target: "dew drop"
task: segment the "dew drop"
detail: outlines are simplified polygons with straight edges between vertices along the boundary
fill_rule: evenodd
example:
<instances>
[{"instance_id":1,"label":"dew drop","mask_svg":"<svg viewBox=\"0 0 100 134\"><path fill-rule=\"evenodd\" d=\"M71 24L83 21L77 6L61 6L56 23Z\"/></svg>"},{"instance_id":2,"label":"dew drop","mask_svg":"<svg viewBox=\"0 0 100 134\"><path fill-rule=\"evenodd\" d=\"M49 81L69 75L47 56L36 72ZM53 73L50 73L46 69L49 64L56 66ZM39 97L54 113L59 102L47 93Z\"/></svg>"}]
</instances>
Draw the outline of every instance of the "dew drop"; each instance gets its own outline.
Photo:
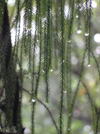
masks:
<instances>
[{"instance_id":1,"label":"dew drop","mask_svg":"<svg viewBox=\"0 0 100 134\"><path fill-rule=\"evenodd\" d=\"M34 99L32 99L33 104L35 102L37 101Z\"/></svg>"},{"instance_id":2,"label":"dew drop","mask_svg":"<svg viewBox=\"0 0 100 134\"><path fill-rule=\"evenodd\" d=\"M63 93L68 93L65 91L67 90L63 91Z\"/></svg>"},{"instance_id":3,"label":"dew drop","mask_svg":"<svg viewBox=\"0 0 100 134\"><path fill-rule=\"evenodd\" d=\"M77 34L81 34L82 32L82 30L77 30Z\"/></svg>"},{"instance_id":4,"label":"dew drop","mask_svg":"<svg viewBox=\"0 0 100 134\"><path fill-rule=\"evenodd\" d=\"M63 64L65 62L63 59Z\"/></svg>"},{"instance_id":5,"label":"dew drop","mask_svg":"<svg viewBox=\"0 0 100 134\"><path fill-rule=\"evenodd\" d=\"M31 77L28 78L31 79Z\"/></svg>"},{"instance_id":6,"label":"dew drop","mask_svg":"<svg viewBox=\"0 0 100 134\"><path fill-rule=\"evenodd\" d=\"M90 63L89 65L88 63L88 67L91 67Z\"/></svg>"},{"instance_id":7,"label":"dew drop","mask_svg":"<svg viewBox=\"0 0 100 134\"><path fill-rule=\"evenodd\" d=\"M77 18L80 16L76 15L76 19Z\"/></svg>"},{"instance_id":8,"label":"dew drop","mask_svg":"<svg viewBox=\"0 0 100 134\"><path fill-rule=\"evenodd\" d=\"M52 68L50 71L51 72L53 72Z\"/></svg>"},{"instance_id":9,"label":"dew drop","mask_svg":"<svg viewBox=\"0 0 100 134\"><path fill-rule=\"evenodd\" d=\"M89 36L89 33L86 33L83 35L88 36Z\"/></svg>"},{"instance_id":10,"label":"dew drop","mask_svg":"<svg viewBox=\"0 0 100 134\"><path fill-rule=\"evenodd\" d=\"M71 43L71 40L68 40L70 41L66 41L69 43Z\"/></svg>"},{"instance_id":11,"label":"dew drop","mask_svg":"<svg viewBox=\"0 0 100 134\"><path fill-rule=\"evenodd\" d=\"M68 131L70 131L70 128L68 128Z\"/></svg>"}]
</instances>

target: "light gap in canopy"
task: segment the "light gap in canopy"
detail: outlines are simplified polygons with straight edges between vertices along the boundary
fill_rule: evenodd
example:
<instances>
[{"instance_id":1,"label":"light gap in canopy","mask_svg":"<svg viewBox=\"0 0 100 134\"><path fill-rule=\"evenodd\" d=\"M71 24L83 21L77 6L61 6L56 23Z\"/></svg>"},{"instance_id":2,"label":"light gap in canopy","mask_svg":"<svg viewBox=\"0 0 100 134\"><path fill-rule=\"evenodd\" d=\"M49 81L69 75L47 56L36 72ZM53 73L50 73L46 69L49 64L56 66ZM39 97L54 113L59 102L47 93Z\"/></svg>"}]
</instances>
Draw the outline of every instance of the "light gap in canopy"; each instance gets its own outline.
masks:
<instances>
[{"instance_id":1,"label":"light gap in canopy","mask_svg":"<svg viewBox=\"0 0 100 134\"><path fill-rule=\"evenodd\" d=\"M19 36L20 40L23 34L24 24L24 10L21 11L20 25L20 38ZM16 29L14 28L11 29L11 34L12 46L16 45L15 44L15 41ZM28 31L32 30L31 31L33 37L35 34L35 21L32 21L32 28L31 29L27 29L26 27L27 33L28 35ZM33 7L33 11L34 13L34 9Z\"/></svg>"},{"instance_id":2,"label":"light gap in canopy","mask_svg":"<svg viewBox=\"0 0 100 134\"><path fill-rule=\"evenodd\" d=\"M13 5L15 2L15 0L8 0L8 2L6 2L10 5Z\"/></svg>"}]
</instances>

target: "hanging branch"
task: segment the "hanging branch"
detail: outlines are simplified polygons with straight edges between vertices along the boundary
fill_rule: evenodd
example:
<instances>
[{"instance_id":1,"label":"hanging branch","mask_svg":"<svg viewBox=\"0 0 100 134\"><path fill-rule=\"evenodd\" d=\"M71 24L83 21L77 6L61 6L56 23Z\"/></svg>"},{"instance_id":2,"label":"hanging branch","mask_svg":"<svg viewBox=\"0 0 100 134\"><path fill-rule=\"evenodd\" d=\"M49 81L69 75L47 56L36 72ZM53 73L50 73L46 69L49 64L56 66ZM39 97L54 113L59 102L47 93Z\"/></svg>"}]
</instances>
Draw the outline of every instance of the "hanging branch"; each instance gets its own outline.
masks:
<instances>
[{"instance_id":1,"label":"hanging branch","mask_svg":"<svg viewBox=\"0 0 100 134\"><path fill-rule=\"evenodd\" d=\"M85 40L87 49L88 57L88 67L90 67L90 51L91 45L90 47L91 41L91 26L92 28L91 21L92 8L91 3L93 1L89 0L91 1L86 0L85 3L85 16L83 17L87 18L85 20L85 35L84 33L85 37Z\"/></svg>"},{"instance_id":2,"label":"hanging branch","mask_svg":"<svg viewBox=\"0 0 100 134\"><path fill-rule=\"evenodd\" d=\"M82 30L81 32L81 10L82 6L81 2L83 2L81 0L77 0L77 5L76 10L77 8L76 13L76 17L78 25L77 32L77 34L81 34Z\"/></svg>"},{"instance_id":3,"label":"hanging branch","mask_svg":"<svg viewBox=\"0 0 100 134\"><path fill-rule=\"evenodd\" d=\"M15 29L16 27L15 36L15 41L13 53L13 56L15 56L15 68L18 60L18 57L19 47L19 43L20 29L20 10L19 12L20 6L20 0L17 0L16 3L17 7L16 5L17 9L16 13L17 15L16 20L16 24Z\"/></svg>"},{"instance_id":4,"label":"hanging branch","mask_svg":"<svg viewBox=\"0 0 100 134\"><path fill-rule=\"evenodd\" d=\"M45 76L46 90L45 88L46 92L45 95L46 93L46 101L48 104L49 100L49 71L51 64L51 52L52 48L51 35L51 26L52 28L51 23L51 10L52 12L51 3L53 3L49 0L48 0L47 15L47 40L45 41L47 41L45 45L45 57L46 55L45 61L45 65L46 63L45 68Z\"/></svg>"},{"instance_id":5,"label":"hanging branch","mask_svg":"<svg viewBox=\"0 0 100 134\"><path fill-rule=\"evenodd\" d=\"M94 118L93 120L93 124L95 132L95 134L97 134L97 133L99 129L99 122L100 118L99 120L100 109L99 111L100 108L95 107L95 112L97 116L97 119L96 122ZM91 49L91 54L93 57L96 64L99 76L99 83L100 81L100 68L96 58ZM100 87L100 82L99 85Z\"/></svg>"},{"instance_id":6,"label":"hanging branch","mask_svg":"<svg viewBox=\"0 0 100 134\"><path fill-rule=\"evenodd\" d=\"M69 13L68 13L70 20L67 20L68 24L67 25L69 26L68 29L67 33L68 31L67 35L68 35L67 41L68 39L67 44L67 49L66 64L66 69L67 81L66 85L67 83L67 88L66 86L67 90L67 108L68 122L67 129L67 133L70 134L71 130L71 127L69 123L70 117L69 115L71 115L71 93L72 95L71 86L71 40L72 32L74 17L74 0L70 0L72 1L69 1Z\"/></svg>"},{"instance_id":7,"label":"hanging branch","mask_svg":"<svg viewBox=\"0 0 100 134\"><path fill-rule=\"evenodd\" d=\"M31 65L32 59L31 54L32 56L31 52L32 48L31 44L32 45L31 32L31 28L28 32L28 41L29 49L28 47L29 60L28 67L29 65L28 69L29 67L29 72L31 72Z\"/></svg>"},{"instance_id":8,"label":"hanging branch","mask_svg":"<svg viewBox=\"0 0 100 134\"><path fill-rule=\"evenodd\" d=\"M32 68L31 64L32 60L32 55L31 57L32 54L32 50L31 52L32 46L32 38L31 40L32 36L31 38L32 31L32 27L31 29L32 25L32 19L33 15L32 12L33 8L32 10L33 0L28 1L28 0L25 1L25 5L24 12L25 12L24 17L24 35L23 33L24 39L24 49L26 54L28 54L28 68L30 72L31 70L31 66Z\"/></svg>"},{"instance_id":9,"label":"hanging branch","mask_svg":"<svg viewBox=\"0 0 100 134\"><path fill-rule=\"evenodd\" d=\"M52 15L51 12L52 14L52 1L50 0L48 0L48 5L47 18L47 40L48 54L48 68L50 68L51 64L51 56L52 52L51 54L52 50L52 40L51 42L52 38L51 40L51 33L52 35L51 31L52 27L52 21L51 23L52 17L51 19Z\"/></svg>"},{"instance_id":10,"label":"hanging branch","mask_svg":"<svg viewBox=\"0 0 100 134\"><path fill-rule=\"evenodd\" d=\"M70 116L68 116L68 121L67 125L68 123L67 131L67 132L71 133L71 130L69 128L71 128L71 124L73 115L73 112L76 100L77 95L79 88L82 77L83 72L84 68L84 62L86 53L86 49L85 48L84 53L81 66L81 71L80 72L78 84L77 84L75 92L72 100L71 107ZM69 129L69 132L68 130Z\"/></svg>"},{"instance_id":11,"label":"hanging branch","mask_svg":"<svg viewBox=\"0 0 100 134\"><path fill-rule=\"evenodd\" d=\"M90 0L89 4L89 8L88 11L89 9L88 20L89 22L88 23L89 27L88 25L89 29L89 36L88 49L88 68L90 65L90 52L91 54L90 49L92 49L91 42L92 37L91 34L92 36L91 32L92 34L91 28L92 30L92 25L91 18L92 20L91 16L92 18L92 0Z\"/></svg>"},{"instance_id":12,"label":"hanging branch","mask_svg":"<svg viewBox=\"0 0 100 134\"><path fill-rule=\"evenodd\" d=\"M53 47L54 51L54 55L55 55L54 61L54 65L55 69L58 69L58 53L59 43L59 39L58 35L59 31L59 16L58 18L59 14L58 16L59 9L58 5L59 1L56 1L55 6L56 6L55 9L55 32L54 45L54 49Z\"/></svg>"},{"instance_id":13,"label":"hanging branch","mask_svg":"<svg viewBox=\"0 0 100 134\"><path fill-rule=\"evenodd\" d=\"M93 114L93 126L95 131L95 116L94 118L95 114L95 105L90 94L88 89L86 85L85 86L85 82L84 84L82 80L81 82L85 88L90 102L92 111L94 112L92 112Z\"/></svg>"},{"instance_id":14,"label":"hanging branch","mask_svg":"<svg viewBox=\"0 0 100 134\"><path fill-rule=\"evenodd\" d=\"M31 91L32 95L31 99L34 99L34 102L36 100L33 98L35 98L35 74L34 76L35 68L35 53L36 47L36 43L37 37L36 39L37 29L37 16L38 18L37 12L38 8L36 11L35 24L36 29L35 30L34 44L33 47L33 57L32 61L33 59L32 66L33 66L32 71L32 87ZM36 133L35 132L35 108L36 104L35 106L36 103L32 103L32 116L31 114L32 120L31 119L32 123L32 127L31 125L32 129L32 134ZM37 2L36 5L37 7Z\"/></svg>"},{"instance_id":15,"label":"hanging branch","mask_svg":"<svg viewBox=\"0 0 100 134\"><path fill-rule=\"evenodd\" d=\"M72 41L71 40L72 32L74 17L74 0L69 0L69 16L70 20L67 22L69 22L68 25L68 32L67 30L68 34L68 42Z\"/></svg>"},{"instance_id":16,"label":"hanging branch","mask_svg":"<svg viewBox=\"0 0 100 134\"><path fill-rule=\"evenodd\" d=\"M64 103L63 105L64 101L64 92L63 92L65 89L65 85L64 87L65 83L65 75L63 74L65 74L64 70L65 72L64 66L65 68L65 54L64 56L65 52L65 46L64 42L65 44L64 39L64 25L65 27L64 18L64 4L65 4L63 0L60 0L60 6L59 4L60 8L60 17L61 21L60 19L61 29L60 30L61 34L61 38L60 53L60 80L61 78L60 83L60 97L59 112L59 133L62 134L63 134L63 124L64 126L63 121L63 107Z\"/></svg>"},{"instance_id":17,"label":"hanging branch","mask_svg":"<svg viewBox=\"0 0 100 134\"><path fill-rule=\"evenodd\" d=\"M24 22L23 35L24 46L24 50L27 55L27 45L28 47L27 42L28 44L27 37L27 11L28 13L27 5L27 1L25 2L24 13Z\"/></svg>"},{"instance_id":18,"label":"hanging branch","mask_svg":"<svg viewBox=\"0 0 100 134\"><path fill-rule=\"evenodd\" d=\"M46 84L45 91L45 95L46 101L48 104L49 92L49 83L48 82L49 76L48 72L49 74L49 65L48 52L47 38L47 23L45 20L44 27L44 47L43 45L44 51L44 65L43 69L44 75L44 80Z\"/></svg>"},{"instance_id":19,"label":"hanging branch","mask_svg":"<svg viewBox=\"0 0 100 134\"><path fill-rule=\"evenodd\" d=\"M70 108L71 104L70 106L71 100L70 102L71 98L71 42L72 30L74 18L73 15L74 17L74 0L73 0L69 2L69 12L68 10L69 13L68 14L70 18L69 22L67 19L68 24L66 25L69 25L68 29L67 33L68 31L67 35L68 35L67 41L68 39L67 44L67 49L66 64L66 69L67 81L66 85L67 83L67 101L68 115L70 112Z\"/></svg>"},{"instance_id":20,"label":"hanging branch","mask_svg":"<svg viewBox=\"0 0 100 134\"><path fill-rule=\"evenodd\" d=\"M45 22L44 29L44 71L43 69L44 73L44 79L46 84L45 91L46 102L48 103L49 93L49 82L48 84L49 76L48 72L49 74L49 62L48 53L49 55L48 46L48 42L47 44L48 40L47 42L48 38L47 40L47 34L46 30L48 29L47 26L47 22Z\"/></svg>"},{"instance_id":21,"label":"hanging branch","mask_svg":"<svg viewBox=\"0 0 100 134\"><path fill-rule=\"evenodd\" d=\"M34 43L33 48L33 52L32 65L32 86L31 93L30 94L32 95L31 99L34 99L35 102L35 76L36 78L35 73L35 64L36 66L35 62L36 64L35 56L36 44L37 36L36 38L37 30L37 12L36 10L35 24L36 29L35 30ZM35 121L34 123L35 119L35 103L32 103L32 121L31 119L32 123L32 134L34 134L35 130ZM36 4L37 4L37 3L36 2ZM38 74L38 73L37 72L37 74Z\"/></svg>"},{"instance_id":22,"label":"hanging branch","mask_svg":"<svg viewBox=\"0 0 100 134\"><path fill-rule=\"evenodd\" d=\"M38 34L40 42L40 47L39 60L38 74L38 76L36 80L35 94L35 97L37 97L38 93L38 88L40 80L41 69L41 65L42 53L42 30L41 17L41 9L40 4L41 6L40 2L41 1L37 2L37 8L38 6L37 11L37 19L38 29L36 30L39 30L39 36Z\"/></svg>"},{"instance_id":23,"label":"hanging branch","mask_svg":"<svg viewBox=\"0 0 100 134\"><path fill-rule=\"evenodd\" d=\"M31 58L32 53L31 55L32 44L31 39L32 41L31 36L32 32L31 34L32 28L31 30L32 24L32 4L33 4L32 0L28 1L27 2L28 6L27 4L26 6L28 10L27 13L28 13L27 17L28 21L27 19L28 22L27 22L28 36L28 43L29 49L28 47L29 60L29 64L28 62L29 66L29 71L31 71L31 62L32 56Z\"/></svg>"},{"instance_id":24,"label":"hanging branch","mask_svg":"<svg viewBox=\"0 0 100 134\"><path fill-rule=\"evenodd\" d=\"M22 98L22 91L23 79L23 55L22 57L23 53L23 48L24 40L22 39L21 45L20 48L21 46L20 51L20 61L19 65L20 69L20 75L19 76L20 82L21 94L20 93L21 100Z\"/></svg>"},{"instance_id":25,"label":"hanging branch","mask_svg":"<svg viewBox=\"0 0 100 134\"><path fill-rule=\"evenodd\" d=\"M36 85L35 90L33 95L32 93L32 102L33 102L32 106L33 104L32 109L32 134L36 133L35 132L34 126L35 124L34 125L35 111L35 107L36 105L35 98L37 98L38 92L38 88L40 79L41 67L41 60L42 46L42 32L41 28L42 30L41 17L41 9L40 4L41 6L40 1L35 4L37 4L36 19L36 21L37 29L39 33L38 37L39 36L40 43L40 47L39 62L38 75L36 81ZM35 45L34 47L34 53L35 51ZM34 54L33 57L35 56ZM34 67L33 70L34 72ZM33 93L33 88L32 91Z\"/></svg>"}]
</instances>

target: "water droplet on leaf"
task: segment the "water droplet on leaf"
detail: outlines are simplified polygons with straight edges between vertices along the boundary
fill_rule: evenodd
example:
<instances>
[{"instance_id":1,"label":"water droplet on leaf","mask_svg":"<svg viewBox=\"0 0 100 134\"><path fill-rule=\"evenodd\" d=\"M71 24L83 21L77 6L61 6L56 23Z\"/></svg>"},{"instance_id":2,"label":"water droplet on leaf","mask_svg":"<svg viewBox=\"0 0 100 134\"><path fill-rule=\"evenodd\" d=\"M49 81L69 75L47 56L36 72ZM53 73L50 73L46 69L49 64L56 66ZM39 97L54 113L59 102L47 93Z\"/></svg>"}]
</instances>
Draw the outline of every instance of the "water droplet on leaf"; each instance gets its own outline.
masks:
<instances>
[{"instance_id":1,"label":"water droplet on leaf","mask_svg":"<svg viewBox=\"0 0 100 134\"><path fill-rule=\"evenodd\" d=\"M90 63L89 65L88 63L88 67L91 67Z\"/></svg>"},{"instance_id":2,"label":"water droplet on leaf","mask_svg":"<svg viewBox=\"0 0 100 134\"><path fill-rule=\"evenodd\" d=\"M83 35L88 36L89 36L89 33L86 33Z\"/></svg>"},{"instance_id":3,"label":"water droplet on leaf","mask_svg":"<svg viewBox=\"0 0 100 134\"><path fill-rule=\"evenodd\" d=\"M28 78L31 79L31 77Z\"/></svg>"},{"instance_id":4,"label":"water droplet on leaf","mask_svg":"<svg viewBox=\"0 0 100 134\"><path fill-rule=\"evenodd\" d=\"M63 90L63 93L67 93L66 89L64 92Z\"/></svg>"},{"instance_id":5,"label":"water droplet on leaf","mask_svg":"<svg viewBox=\"0 0 100 134\"><path fill-rule=\"evenodd\" d=\"M81 34L82 32L83 31L79 29L78 31L77 29L77 34Z\"/></svg>"},{"instance_id":6,"label":"water droplet on leaf","mask_svg":"<svg viewBox=\"0 0 100 134\"><path fill-rule=\"evenodd\" d=\"M34 99L32 99L33 104L35 102L37 101Z\"/></svg>"},{"instance_id":7,"label":"water droplet on leaf","mask_svg":"<svg viewBox=\"0 0 100 134\"><path fill-rule=\"evenodd\" d=\"M70 41L66 41L69 43L71 43L71 40L68 40Z\"/></svg>"},{"instance_id":8,"label":"water droplet on leaf","mask_svg":"<svg viewBox=\"0 0 100 134\"><path fill-rule=\"evenodd\" d=\"M80 16L76 15L76 19L77 18Z\"/></svg>"},{"instance_id":9,"label":"water droplet on leaf","mask_svg":"<svg viewBox=\"0 0 100 134\"><path fill-rule=\"evenodd\" d=\"M50 71L51 72L53 72L52 68Z\"/></svg>"}]
</instances>

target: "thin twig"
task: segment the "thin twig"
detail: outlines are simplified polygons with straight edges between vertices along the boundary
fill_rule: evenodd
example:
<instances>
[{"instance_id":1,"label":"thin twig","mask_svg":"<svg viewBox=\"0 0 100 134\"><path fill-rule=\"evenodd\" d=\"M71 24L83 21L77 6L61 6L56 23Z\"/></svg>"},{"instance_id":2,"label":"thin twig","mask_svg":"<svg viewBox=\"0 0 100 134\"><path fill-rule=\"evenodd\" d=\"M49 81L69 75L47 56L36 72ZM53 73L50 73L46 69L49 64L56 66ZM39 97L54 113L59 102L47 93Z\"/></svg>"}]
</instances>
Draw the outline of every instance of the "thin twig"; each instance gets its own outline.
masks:
<instances>
[{"instance_id":1,"label":"thin twig","mask_svg":"<svg viewBox=\"0 0 100 134\"><path fill-rule=\"evenodd\" d=\"M40 102L47 110L48 111L51 118L56 129L58 134L59 134L59 130L57 126L53 116L52 115L51 111L49 109L40 99L36 98L38 102Z\"/></svg>"},{"instance_id":2,"label":"thin twig","mask_svg":"<svg viewBox=\"0 0 100 134\"><path fill-rule=\"evenodd\" d=\"M47 110L51 118L54 125L56 129L58 134L59 134L59 130L53 116L52 115L51 111L49 109L40 99L36 98L36 100L44 106ZM30 95L33 95L31 93L24 88L21 88Z\"/></svg>"},{"instance_id":3,"label":"thin twig","mask_svg":"<svg viewBox=\"0 0 100 134\"><path fill-rule=\"evenodd\" d=\"M22 90L26 92L30 95L32 95L29 91L22 87Z\"/></svg>"},{"instance_id":4,"label":"thin twig","mask_svg":"<svg viewBox=\"0 0 100 134\"><path fill-rule=\"evenodd\" d=\"M98 132L99 119L100 118L99 113L100 115L100 111L96 106L93 101L88 89L84 82L81 81L87 92L91 105L91 107L95 109L96 116L97 118L96 122L96 126L94 127L96 127L95 134L99 133Z\"/></svg>"},{"instance_id":5,"label":"thin twig","mask_svg":"<svg viewBox=\"0 0 100 134\"><path fill-rule=\"evenodd\" d=\"M89 90L84 82L81 80L81 82L86 90L87 92L88 97L90 101L92 107L95 107L95 105L89 92Z\"/></svg>"}]
</instances>

